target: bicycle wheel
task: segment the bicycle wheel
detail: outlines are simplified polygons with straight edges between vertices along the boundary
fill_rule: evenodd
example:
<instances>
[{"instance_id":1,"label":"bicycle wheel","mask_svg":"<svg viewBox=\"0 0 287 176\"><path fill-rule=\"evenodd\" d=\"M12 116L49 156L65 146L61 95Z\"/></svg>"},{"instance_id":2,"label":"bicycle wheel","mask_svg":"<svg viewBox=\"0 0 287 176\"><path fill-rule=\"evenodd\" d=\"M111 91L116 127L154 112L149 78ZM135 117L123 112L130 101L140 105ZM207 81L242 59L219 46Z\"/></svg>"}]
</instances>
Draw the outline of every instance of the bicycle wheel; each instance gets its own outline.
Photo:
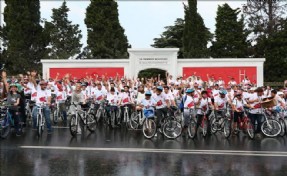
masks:
<instances>
[{"instance_id":1,"label":"bicycle wheel","mask_svg":"<svg viewBox=\"0 0 287 176\"><path fill-rule=\"evenodd\" d=\"M114 128L116 127L116 115L114 110L113 110L110 115L111 117L111 127Z\"/></svg>"},{"instance_id":2,"label":"bicycle wheel","mask_svg":"<svg viewBox=\"0 0 287 176\"><path fill-rule=\"evenodd\" d=\"M76 120L76 115L72 115L70 120L70 124L69 129L70 127L70 132L73 137L77 135L77 132L78 124Z\"/></svg>"},{"instance_id":3,"label":"bicycle wheel","mask_svg":"<svg viewBox=\"0 0 287 176\"><path fill-rule=\"evenodd\" d=\"M5 139L6 138L7 138L10 132L11 128L11 127L7 119L6 118L0 123L2 123L1 126L1 138Z\"/></svg>"},{"instance_id":4,"label":"bicycle wheel","mask_svg":"<svg viewBox=\"0 0 287 176\"><path fill-rule=\"evenodd\" d=\"M279 135L283 137L284 136L286 131L285 130L286 126L285 128L285 123L283 119L282 120L280 117L279 122L281 126L281 131Z\"/></svg>"},{"instance_id":5,"label":"bicycle wheel","mask_svg":"<svg viewBox=\"0 0 287 176\"><path fill-rule=\"evenodd\" d=\"M196 127L196 123L192 118L188 127L188 134L191 139L194 139L196 136L197 128Z\"/></svg>"},{"instance_id":6,"label":"bicycle wheel","mask_svg":"<svg viewBox=\"0 0 287 176\"><path fill-rule=\"evenodd\" d=\"M138 116L137 112L133 112L131 115L130 123L130 127L134 130L138 129L139 123L139 114Z\"/></svg>"},{"instance_id":7,"label":"bicycle wheel","mask_svg":"<svg viewBox=\"0 0 287 176\"><path fill-rule=\"evenodd\" d=\"M95 116L93 114L89 113L86 118L87 118L86 121L87 128L90 132L94 132L96 129L96 123Z\"/></svg>"},{"instance_id":8,"label":"bicycle wheel","mask_svg":"<svg viewBox=\"0 0 287 176\"><path fill-rule=\"evenodd\" d=\"M252 124L250 121L247 121L246 124L246 130L250 139L254 139L255 134L253 125Z\"/></svg>"},{"instance_id":9,"label":"bicycle wheel","mask_svg":"<svg viewBox=\"0 0 287 176\"><path fill-rule=\"evenodd\" d=\"M55 125L58 123L58 118L59 112L58 114L58 109L55 110L54 109L52 113L53 117L53 121Z\"/></svg>"},{"instance_id":10,"label":"bicycle wheel","mask_svg":"<svg viewBox=\"0 0 287 176\"><path fill-rule=\"evenodd\" d=\"M101 109L98 109L96 115L96 120L98 124L99 122L101 117L102 111Z\"/></svg>"},{"instance_id":11,"label":"bicycle wheel","mask_svg":"<svg viewBox=\"0 0 287 176\"><path fill-rule=\"evenodd\" d=\"M210 120L211 126L211 130L212 134L214 134L218 131L217 124L219 122L216 122L216 118L212 117Z\"/></svg>"},{"instance_id":12,"label":"bicycle wheel","mask_svg":"<svg viewBox=\"0 0 287 176\"><path fill-rule=\"evenodd\" d=\"M143 123L143 127L142 130L145 137L149 139L153 137L154 137L154 134L155 136L157 130L155 121L152 119L145 119Z\"/></svg>"},{"instance_id":13,"label":"bicycle wheel","mask_svg":"<svg viewBox=\"0 0 287 176\"><path fill-rule=\"evenodd\" d=\"M262 133L268 137L275 137L280 134L281 130L281 126L279 122L277 120L271 119L266 119L268 120L264 121L261 127L261 129Z\"/></svg>"},{"instance_id":14,"label":"bicycle wheel","mask_svg":"<svg viewBox=\"0 0 287 176\"><path fill-rule=\"evenodd\" d=\"M206 137L207 133L208 124L207 119L203 119L202 124L202 133L203 137Z\"/></svg>"},{"instance_id":15,"label":"bicycle wheel","mask_svg":"<svg viewBox=\"0 0 287 176\"><path fill-rule=\"evenodd\" d=\"M41 136L43 132L43 128L42 123L43 118L41 118L41 117L38 113L37 118L37 134L39 138Z\"/></svg>"},{"instance_id":16,"label":"bicycle wheel","mask_svg":"<svg viewBox=\"0 0 287 176\"><path fill-rule=\"evenodd\" d=\"M231 134L231 123L230 119L225 119L223 129L223 131L225 138L229 138L229 137Z\"/></svg>"},{"instance_id":17,"label":"bicycle wheel","mask_svg":"<svg viewBox=\"0 0 287 176\"><path fill-rule=\"evenodd\" d=\"M182 129L181 123L175 120L169 120L164 124L163 129L163 134L169 139L174 139L181 135Z\"/></svg>"}]
</instances>

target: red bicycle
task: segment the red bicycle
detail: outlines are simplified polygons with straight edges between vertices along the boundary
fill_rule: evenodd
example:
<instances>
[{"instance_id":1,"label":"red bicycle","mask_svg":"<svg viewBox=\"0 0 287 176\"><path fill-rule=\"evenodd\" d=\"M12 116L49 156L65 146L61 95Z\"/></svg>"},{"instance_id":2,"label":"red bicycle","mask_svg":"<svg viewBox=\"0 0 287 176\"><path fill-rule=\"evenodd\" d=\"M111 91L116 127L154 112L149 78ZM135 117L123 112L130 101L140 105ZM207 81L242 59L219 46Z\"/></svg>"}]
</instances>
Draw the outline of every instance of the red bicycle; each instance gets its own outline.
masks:
<instances>
[{"instance_id":1,"label":"red bicycle","mask_svg":"<svg viewBox=\"0 0 287 176\"><path fill-rule=\"evenodd\" d=\"M246 112L244 110L244 115L242 119L240 118L238 118L237 127L238 128L234 130L235 135L236 134L239 134L240 130L241 131L246 134L247 133L250 139L254 139L255 134L254 132L254 128L249 118L248 117Z\"/></svg>"}]
</instances>

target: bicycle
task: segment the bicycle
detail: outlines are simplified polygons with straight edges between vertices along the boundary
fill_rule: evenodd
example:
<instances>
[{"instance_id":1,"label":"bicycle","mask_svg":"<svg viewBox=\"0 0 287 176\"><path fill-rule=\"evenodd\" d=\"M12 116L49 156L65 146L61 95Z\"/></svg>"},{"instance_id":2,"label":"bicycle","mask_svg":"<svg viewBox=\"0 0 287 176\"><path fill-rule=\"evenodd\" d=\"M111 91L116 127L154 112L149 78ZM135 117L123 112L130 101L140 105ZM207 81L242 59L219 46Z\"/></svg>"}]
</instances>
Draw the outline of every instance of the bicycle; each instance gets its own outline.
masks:
<instances>
[{"instance_id":1,"label":"bicycle","mask_svg":"<svg viewBox=\"0 0 287 176\"><path fill-rule=\"evenodd\" d=\"M37 135L39 138L42 134L44 130L45 122L45 118L42 117L44 116L43 109L46 105L43 103L44 104L37 105L37 109L38 113L37 111L36 123ZM48 118L50 118L49 116Z\"/></svg>"},{"instance_id":2,"label":"bicycle","mask_svg":"<svg viewBox=\"0 0 287 176\"><path fill-rule=\"evenodd\" d=\"M275 116L267 109L261 108L261 111L264 118L264 121L261 126L261 130L264 135L268 137L275 137L279 135L281 131L281 126L279 122L277 121Z\"/></svg>"},{"instance_id":3,"label":"bicycle","mask_svg":"<svg viewBox=\"0 0 287 176\"><path fill-rule=\"evenodd\" d=\"M165 137L167 137L169 139L175 139L181 135L182 131L182 126L180 122L179 122L175 116L175 113L177 109L176 107L170 107L172 108L168 108L167 116L162 119L161 124L161 130Z\"/></svg>"},{"instance_id":4,"label":"bicycle","mask_svg":"<svg viewBox=\"0 0 287 176\"><path fill-rule=\"evenodd\" d=\"M198 128L200 128L202 133L203 137L206 137L207 133L208 125L208 120L206 115L208 110L208 109L205 110L201 108L197 108L194 110L201 110L203 113L203 117L199 126L197 128L197 123L198 119L196 118L191 118L191 120L188 130L190 138L192 138L192 139L196 137L197 132ZM191 114L191 111L190 112Z\"/></svg>"},{"instance_id":5,"label":"bicycle","mask_svg":"<svg viewBox=\"0 0 287 176\"><path fill-rule=\"evenodd\" d=\"M102 101L101 100L100 105L96 113L96 119L97 123L99 123L102 116L104 123L106 123L107 115L106 109L104 108L104 104L106 104L106 101Z\"/></svg>"},{"instance_id":6,"label":"bicycle","mask_svg":"<svg viewBox=\"0 0 287 176\"><path fill-rule=\"evenodd\" d=\"M225 138L229 138L229 137L231 134L231 125L230 112L228 108L220 110L214 112L214 116L212 116L210 120L211 126L211 131L214 135L217 131L221 131L225 137Z\"/></svg>"},{"instance_id":7,"label":"bicycle","mask_svg":"<svg viewBox=\"0 0 287 176\"><path fill-rule=\"evenodd\" d=\"M157 129L156 124L154 120L155 115L154 112L154 108L146 107L143 110L143 118L140 119L139 124L142 125L142 131L145 138L150 139L156 135Z\"/></svg>"},{"instance_id":8,"label":"bicycle","mask_svg":"<svg viewBox=\"0 0 287 176\"><path fill-rule=\"evenodd\" d=\"M70 127L69 125L71 135L74 137L77 135L78 131L78 126L81 125L81 129L82 127L84 131L85 126L92 134L96 129L96 124L97 124L96 120L95 115L89 112L91 108L87 111L81 109L84 109L83 104L78 104L83 108L79 109L77 104L72 103L73 106L75 106L75 115L74 113L71 117L70 123ZM82 124L79 124L80 123Z\"/></svg>"},{"instance_id":9,"label":"bicycle","mask_svg":"<svg viewBox=\"0 0 287 176\"><path fill-rule=\"evenodd\" d=\"M255 131L253 126L250 120L247 115L249 113L245 112L248 110L243 111L244 115L242 119L240 118L239 118L237 123L237 127L238 128L234 129L234 134L238 135L240 131L241 131L246 134L247 133L250 139L254 139L255 135Z\"/></svg>"},{"instance_id":10,"label":"bicycle","mask_svg":"<svg viewBox=\"0 0 287 176\"><path fill-rule=\"evenodd\" d=\"M32 108L30 107L33 107L35 103L28 99L26 99L25 114L27 118L27 120L29 125L32 125Z\"/></svg>"},{"instance_id":11,"label":"bicycle","mask_svg":"<svg viewBox=\"0 0 287 176\"><path fill-rule=\"evenodd\" d=\"M281 126L281 132L279 134L282 138L286 133L286 124L284 116L284 110L280 107L276 107L275 112L272 112L275 114L276 118L280 124Z\"/></svg>"},{"instance_id":12,"label":"bicycle","mask_svg":"<svg viewBox=\"0 0 287 176\"><path fill-rule=\"evenodd\" d=\"M58 122L60 120L58 119L62 120L62 122L64 121L64 117L62 113L60 111L60 104L61 103L57 102L56 103L52 105L51 110L53 118L53 122L56 126Z\"/></svg>"},{"instance_id":13,"label":"bicycle","mask_svg":"<svg viewBox=\"0 0 287 176\"><path fill-rule=\"evenodd\" d=\"M108 124L112 127L110 128L115 128L116 126L117 117L116 115L119 108L117 105L113 104L108 104L109 112L108 112L110 116L108 120Z\"/></svg>"},{"instance_id":14,"label":"bicycle","mask_svg":"<svg viewBox=\"0 0 287 176\"><path fill-rule=\"evenodd\" d=\"M15 124L14 123L14 119L13 119L11 114L9 112L10 107L16 107L14 106L9 105L5 105L0 107L1 111L0 129L1 130L0 134L1 138L5 139L6 138L7 138L11 131L11 126L12 128ZM22 131L22 125L18 125L20 126L20 129L18 130Z\"/></svg>"}]
</instances>

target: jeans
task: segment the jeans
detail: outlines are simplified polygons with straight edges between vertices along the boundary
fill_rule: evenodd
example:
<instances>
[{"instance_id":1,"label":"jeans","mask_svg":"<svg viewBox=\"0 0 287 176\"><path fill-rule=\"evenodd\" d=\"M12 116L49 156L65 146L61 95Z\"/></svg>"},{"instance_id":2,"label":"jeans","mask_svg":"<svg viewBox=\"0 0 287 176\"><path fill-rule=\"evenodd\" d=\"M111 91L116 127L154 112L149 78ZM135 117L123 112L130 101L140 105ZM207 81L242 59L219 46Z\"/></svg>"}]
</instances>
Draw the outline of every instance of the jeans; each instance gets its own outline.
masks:
<instances>
[{"instance_id":1,"label":"jeans","mask_svg":"<svg viewBox=\"0 0 287 176\"><path fill-rule=\"evenodd\" d=\"M9 110L10 116L11 114L12 119L14 119L14 127L16 131L16 133L19 133L20 131L20 124L19 126L20 119L19 112L15 110Z\"/></svg>"},{"instance_id":2,"label":"jeans","mask_svg":"<svg viewBox=\"0 0 287 176\"><path fill-rule=\"evenodd\" d=\"M45 123L46 121L48 131L52 131L51 127L51 123L50 116L51 111L49 107L43 107L43 114L45 118ZM33 128L36 129L37 117L38 111L38 107L36 106L34 106L32 111L33 121Z\"/></svg>"},{"instance_id":3,"label":"jeans","mask_svg":"<svg viewBox=\"0 0 287 176\"><path fill-rule=\"evenodd\" d=\"M262 114L253 114L249 113L249 117L252 123L255 130L255 133L260 133L261 131L261 126L263 122L263 118ZM255 122L257 122L257 128L255 128Z\"/></svg>"}]
</instances>

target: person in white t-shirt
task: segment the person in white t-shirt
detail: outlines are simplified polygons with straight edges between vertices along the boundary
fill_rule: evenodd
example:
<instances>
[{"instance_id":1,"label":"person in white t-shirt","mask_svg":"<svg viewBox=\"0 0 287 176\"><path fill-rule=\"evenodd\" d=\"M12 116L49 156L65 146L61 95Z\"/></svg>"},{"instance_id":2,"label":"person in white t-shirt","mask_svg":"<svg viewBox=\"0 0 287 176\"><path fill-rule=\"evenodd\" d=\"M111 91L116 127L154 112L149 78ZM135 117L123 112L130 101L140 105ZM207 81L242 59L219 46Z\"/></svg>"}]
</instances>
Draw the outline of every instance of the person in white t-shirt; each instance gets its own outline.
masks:
<instances>
[{"instance_id":1,"label":"person in white t-shirt","mask_svg":"<svg viewBox=\"0 0 287 176\"><path fill-rule=\"evenodd\" d=\"M155 113L157 118L156 121L157 127L160 128L161 126L161 121L165 116L166 118L167 113L167 109L170 108L169 100L165 95L163 92L163 88L162 86L158 86L157 88L156 86L156 94L155 94L151 97L155 100L156 104L156 111Z\"/></svg>"},{"instance_id":2,"label":"person in white t-shirt","mask_svg":"<svg viewBox=\"0 0 287 176\"><path fill-rule=\"evenodd\" d=\"M169 101L170 105L172 106L176 106L175 101L175 99L168 86L164 86L164 90L163 93Z\"/></svg>"},{"instance_id":3,"label":"person in white t-shirt","mask_svg":"<svg viewBox=\"0 0 287 176\"><path fill-rule=\"evenodd\" d=\"M208 96L208 92L206 91L202 91L198 100L196 103L196 104L198 107L197 112L196 110L197 126L197 130L198 128L202 122L203 116L204 118L204 114L205 112L207 119L208 123L209 125L209 122L208 118L208 114L207 114L210 108L213 109L212 101L211 100ZM210 131L210 124L209 126L208 124L208 128L207 131Z\"/></svg>"},{"instance_id":4,"label":"person in white t-shirt","mask_svg":"<svg viewBox=\"0 0 287 176\"><path fill-rule=\"evenodd\" d=\"M195 118L195 103L198 102L198 99L194 97L194 89L188 89L185 91L186 95L184 96L183 97L184 111L183 116L184 114L184 125L183 132L183 136L184 138L186 134L185 134L190 123L191 119L191 118Z\"/></svg>"},{"instance_id":5,"label":"person in white t-shirt","mask_svg":"<svg viewBox=\"0 0 287 176\"><path fill-rule=\"evenodd\" d=\"M233 86L237 85L237 83L234 78L235 77L231 77L231 79L228 83L229 86Z\"/></svg>"},{"instance_id":6,"label":"person in white t-shirt","mask_svg":"<svg viewBox=\"0 0 287 176\"><path fill-rule=\"evenodd\" d=\"M232 104L232 108L234 112L233 117L234 117L233 130L237 130L238 128L238 122L241 122L240 126L241 124L242 126L242 119L244 116L244 107L248 107L251 108L251 106L247 104L247 103L243 98L242 92L241 91L237 91L235 95L235 99L234 97Z\"/></svg>"},{"instance_id":7,"label":"person in white t-shirt","mask_svg":"<svg viewBox=\"0 0 287 176\"><path fill-rule=\"evenodd\" d=\"M148 92L145 92L145 98L141 100L141 103L140 101L139 105L144 111L144 116L148 115L149 116L153 116L154 114L154 107L156 104L155 100L151 98L152 94L150 91L146 91ZM150 114L151 113L153 114Z\"/></svg>"},{"instance_id":8,"label":"person in white t-shirt","mask_svg":"<svg viewBox=\"0 0 287 176\"><path fill-rule=\"evenodd\" d=\"M38 107L44 105L43 109L43 113L45 118L45 122L47 125L48 134L51 134L52 132L50 117L50 112L51 112L50 108L51 102L51 91L47 89L47 84L45 81L41 81L39 84L39 86L37 87L35 99L36 105L37 106L33 107L37 109L32 111L33 112L32 117L33 115L33 128L36 129L37 117L37 116L38 110L37 112Z\"/></svg>"},{"instance_id":9,"label":"person in white t-shirt","mask_svg":"<svg viewBox=\"0 0 287 176\"><path fill-rule=\"evenodd\" d=\"M216 115L220 115L222 118L224 115L224 111L227 107L228 100L226 96L227 92L227 91L223 89L219 91L219 96L214 99L214 107L216 111L215 115L218 116Z\"/></svg>"},{"instance_id":10,"label":"person in white t-shirt","mask_svg":"<svg viewBox=\"0 0 287 176\"><path fill-rule=\"evenodd\" d=\"M67 123L67 118L66 105L65 103L67 99L67 90L62 89L64 88L62 84L61 83L57 83L55 87L56 103L59 104L59 110L61 115L62 113L63 117L63 125L65 126Z\"/></svg>"},{"instance_id":11,"label":"person in white t-shirt","mask_svg":"<svg viewBox=\"0 0 287 176\"><path fill-rule=\"evenodd\" d=\"M261 108L261 104L262 100L264 97L264 93L262 88L260 87L255 90L255 93L250 96L248 102L250 105L252 109L250 111L248 115L251 120L252 123L255 130L255 133L260 133L261 131L261 126L263 122L263 120ZM257 128L254 127L256 127L255 125L257 121Z\"/></svg>"}]
</instances>

